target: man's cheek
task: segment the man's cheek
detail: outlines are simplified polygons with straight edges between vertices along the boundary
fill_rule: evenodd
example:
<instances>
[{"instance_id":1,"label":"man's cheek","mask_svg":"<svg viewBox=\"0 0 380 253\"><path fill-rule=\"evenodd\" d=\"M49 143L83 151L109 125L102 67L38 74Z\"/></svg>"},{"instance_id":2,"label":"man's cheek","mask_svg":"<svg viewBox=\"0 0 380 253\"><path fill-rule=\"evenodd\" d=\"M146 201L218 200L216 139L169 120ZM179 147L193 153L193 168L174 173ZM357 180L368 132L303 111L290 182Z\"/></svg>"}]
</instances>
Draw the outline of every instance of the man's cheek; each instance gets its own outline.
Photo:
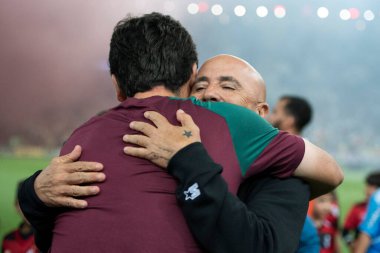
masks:
<instances>
[{"instance_id":1,"label":"man's cheek","mask_svg":"<svg viewBox=\"0 0 380 253\"><path fill-rule=\"evenodd\" d=\"M202 94L201 94L198 92L192 92L191 91L190 96L192 96L198 99L198 100L202 100L203 98Z\"/></svg>"}]
</instances>

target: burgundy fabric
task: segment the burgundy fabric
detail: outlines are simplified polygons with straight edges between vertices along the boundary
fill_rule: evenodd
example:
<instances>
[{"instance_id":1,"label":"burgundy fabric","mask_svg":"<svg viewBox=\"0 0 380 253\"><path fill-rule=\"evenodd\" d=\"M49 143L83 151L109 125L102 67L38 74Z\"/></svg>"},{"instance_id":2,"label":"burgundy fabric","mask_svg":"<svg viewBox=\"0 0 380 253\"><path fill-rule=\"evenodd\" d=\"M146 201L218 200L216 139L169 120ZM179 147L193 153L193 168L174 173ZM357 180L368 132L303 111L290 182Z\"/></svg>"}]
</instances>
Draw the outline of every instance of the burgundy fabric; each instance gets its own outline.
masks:
<instances>
[{"instance_id":1,"label":"burgundy fabric","mask_svg":"<svg viewBox=\"0 0 380 253\"><path fill-rule=\"evenodd\" d=\"M200 127L202 141L213 159L225 167L223 175L230 187L230 191L235 192L242 179L238 163L225 120L220 116L201 107L193 105L191 101L172 100L160 97L139 100L131 98L104 115L92 119L74 132L63 148L61 154L67 154L77 143L83 146L83 152L80 160L87 161L97 161L104 164L104 171L107 176L106 182L100 184L101 192L98 196L88 198L89 206L86 210L74 210L64 213L58 217L55 225L52 248L52 252L201 252L190 232L175 197L176 182L174 178L166 172L145 160L128 156L123 153L124 144L121 137L127 133L135 133L129 129L129 123L133 120L147 121L142 114L147 110L153 110L163 112L170 122L178 124L175 118L175 111L180 108L191 114L194 120Z\"/></svg>"},{"instance_id":2,"label":"burgundy fabric","mask_svg":"<svg viewBox=\"0 0 380 253\"><path fill-rule=\"evenodd\" d=\"M254 162L246 173L245 177L250 177L256 174L261 173L265 171L280 178L283 178L291 176L302 160L304 155L305 149L305 144L302 138L298 136L289 134L288 132L280 131L279 133L264 150L260 155ZM265 170L272 170L276 173L271 173Z\"/></svg>"}]
</instances>

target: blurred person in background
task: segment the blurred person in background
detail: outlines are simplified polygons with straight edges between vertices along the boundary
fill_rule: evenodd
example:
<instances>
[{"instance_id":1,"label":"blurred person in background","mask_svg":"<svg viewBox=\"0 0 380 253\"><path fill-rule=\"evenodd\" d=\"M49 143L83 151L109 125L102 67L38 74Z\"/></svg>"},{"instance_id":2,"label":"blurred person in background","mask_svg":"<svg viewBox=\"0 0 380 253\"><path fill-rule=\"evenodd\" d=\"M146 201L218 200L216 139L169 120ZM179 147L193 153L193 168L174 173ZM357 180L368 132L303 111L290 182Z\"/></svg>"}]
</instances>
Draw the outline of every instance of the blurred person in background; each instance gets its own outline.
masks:
<instances>
[{"instance_id":1,"label":"blurred person in background","mask_svg":"<svg viewBox=\"0 0 380 253\"><path fill-rule=\"evenodd\" d=\"M332 200L331 203L327 204L329 212L327 215L323 215L324 220L323 222L324 226L320 227L315 227L314 221L310 224L309 216L312 215L311 210L313 210L314 200L310 201L310 206L309 215L306 219L304 228L301 235L300 247L297 253L310 252L318 252L316 244L318 240L315 235L319 235L320 251L324 253L331 252L339 252L338 236L339 234L338 226L339 214L339 207L337 197L335 193L331 193ZM302 135L303 130L310 122L312 118L312 108L309 102L304 98L296 96L282 96L277 103L272 113L269 117L269 121L276 127L280 129L296 135ZM325 235L327 229L329 233ZM331 241L328 237L332 237Z\"/></svg>"},{"instance_id":2,"label":"blurred person in background","mask_svg":"<svg viewBox=\"0 0 380 253\"><path fill-rule=\"evenodd\" d=\"M17 229L12 231L6 235L3 239L2 244L2 253L37 253L38 251L36 245L35 247L33 230L30 224L27 222L20 209L19 203L17 197L16 193L15 203L15 207L17 211L20 215L22 219L21 223ZM22 183L21 181L17 186L17 193Z\"/></svg>"},{"instance_id":3,"label":"blurred person in background","mask_svg":"<svg viewBox=\"0 0 380 253\"><path fill-rule=\"evenodd\" d=\"M309 102L305 99L301 97L286 95L288 96L283 96L279 99L271 113L268 118L272 125L283 131L285 131L295 135L299 135L301 136L304 129L310 122L312 118L312 108Z\"/></svg>"},{"instance_id":4,"label":"blurred person in background","mask_svg":"<svg viewBox=\"0 0 380 253\"><path fill-rule=\"evenodd\" d=\"M312 118L312 108L309 102L305 99L301 97L287 95L280 98L268 118L272 125L284 131L297 135L302 135L303 130L310 122ZM296 253L316 253L320 252L320 239L315 225L309 216L306 216L305 223L301 235L299 247Z\"/></svg>"},{"instance_id":5,"label":"blurred person in background","mask_svg":"<svg viewBox=\"0 0 380 253\"><path fill-rule=\"evenodd\" d=\"M353 250L354 253L380 253L380 190L378 187L372 194L369 199L365 216L359 227L359 232L360 230L359 236L354 245ZM368 190L371 192L377 186L370 186Z\"/></svg>"},{"instance_id":6,"label":"blurred person in background","mask_svg":"<svg viewBox=\"0 0 380 253\"><path fill-rule=\"evenodd\" d=\"M339 253L338 240L336 226L330 221L328 217L331 213L333 211L335 199L335 192L331 192L317 198L313 200L313 204L310 211L310 217L318 230L318 234L320 238L320 242L321 248L320 253Z\"/></svg>"},{"instance_id":7,"label":"blurred person in background","mask_svg":"<svg viewBox=\"0 0 380 253\"><path fill-rule=\"evenodd\" d=\"M345 219L345 220L342 232L342 236L345 242L353 253L355 242L358 238L359 232L359 225L364 219L367 208L368 201L373 192L377 190L380 186L380 171L370 173L365 180L365 198L363 201L356 203L352 206Z\"/></svg>"}]
</instances>

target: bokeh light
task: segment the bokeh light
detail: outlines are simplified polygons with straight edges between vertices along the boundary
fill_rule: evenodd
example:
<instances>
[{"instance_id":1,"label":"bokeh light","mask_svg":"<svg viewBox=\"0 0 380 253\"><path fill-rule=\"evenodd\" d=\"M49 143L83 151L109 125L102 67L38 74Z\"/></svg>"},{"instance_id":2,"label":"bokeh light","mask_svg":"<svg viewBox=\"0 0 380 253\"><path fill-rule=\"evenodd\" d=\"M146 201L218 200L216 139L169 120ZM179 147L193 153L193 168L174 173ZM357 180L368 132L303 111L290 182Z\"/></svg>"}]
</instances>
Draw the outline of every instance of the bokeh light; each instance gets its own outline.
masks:
<instances>
[{"instance_id":1,"label":"bokeh light","mask_svg":"<svg viewBox=\"0 0 380 253\"><path fill-rule=\"evenodd\" d=\"M209 9L209 7L208 3L204 2L201 2L198 4L199 12L203 13L208 11L207 10Z\"/></svg>"},{"instance_id":2,"label":"bokeh light","mask_svg":"<svg viewBox=\"0 0 380 253\"><path fill-rule=\"evenodd\" d=\"M366 10L363 14L363 16L366 21L370 21L374 20L375 16L375 14L370 10Z\"/></svg>"},{"instance_id":3,"label":"bokeh light","mask_svg":"<svg viewBox=\"0 0 380 253\"><path fill-rule=\"evenodd\" d=\"M238 5L234 8L234 12L236 16L241 17L245 15L246 13L246 8L242 5Z\"/></svg>"},{"instance_id":4,"label":"bokeh light","mask_svg":"<svg viewBox=\"0 0 380 253\"><path fill-rule=\"evenodd\" d=\"M223 12L223 7L221 5L217 4L216 4L212 6L211 11L213 15L218 16L222 14Z\"/></svg>"},{"instance_id":5,"label":"bokeh light","mask_svg":"<svg viewBox=\"0 0 380 253\"><path fill-rule=\"evenodd\" d=\"M284 18L286 15L286 11L285 7L281 5L277 5L274 9L274 13L275 17L279 18L280 19Z\"/></svg>"},{"instance_id":6,"label":"bokeh light","mask_svg":"<svg viewBox=\"0 0 380 253\"><path fill-rule=\"evenodd\" d=\"M325 7L320 7L319 9L318 7L317 13L318 17L322 19L324 19L328 17L329 15L329 10Z\"/></svg>"},{"instance_id":7,"label":"bokeh light","mask_svg":"<svg viewBox=\"0 0 380 253\"><path fill-rule=\"evenodd\" d=\"M356 8L350 8L349 10L350 14L350 18L353 19L358 19L360 15L360 13L358 9Z\"/></svg>"},{"instance_id":8,"label":"bokeh light","mask_svg":"<svg viewBox=\"0 0 380 253\"><path fill-rule=\"evenodd\" d=\"M342 20L346 21L350 19L351 18L351 14L349 10L347 9L343 9L341 10L339 15Z\"/></svg>"},{"instance_id":9,"label":"bokeh light","mask_svg":"<svg viewBox=\"0 0 380 253\"><path fill-rule=\"evenodd\" d=\"M197 14L199 11L199 9L198 4L192 3L190 3L187 8L188 12L193 15Z\"/></svg>"},{"instance_id":10,"label":"bokeh light","mask_svg":"<svg viewBox=\"0 0 380 253\"><path fill-rule=\"evenodd\" d=\"M259 6L256 10L256 12L257 16L262 18L267 16L268 14L268 9L264 6Z\"/></svg>"}]
</instances>

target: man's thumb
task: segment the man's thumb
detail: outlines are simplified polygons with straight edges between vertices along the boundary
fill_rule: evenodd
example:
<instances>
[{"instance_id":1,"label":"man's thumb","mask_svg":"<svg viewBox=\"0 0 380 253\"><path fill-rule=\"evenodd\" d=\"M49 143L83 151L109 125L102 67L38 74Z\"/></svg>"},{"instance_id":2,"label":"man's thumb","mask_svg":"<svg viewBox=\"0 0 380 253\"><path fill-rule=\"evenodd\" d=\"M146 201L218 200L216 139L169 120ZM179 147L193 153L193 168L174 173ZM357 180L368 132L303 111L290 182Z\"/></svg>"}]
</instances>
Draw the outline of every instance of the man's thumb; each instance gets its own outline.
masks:
<instances>
[{"instance_id":1,"label":"man's thumb","mask_svg":"<svg viewBox=\"0 0 380 253\"><path fill-rule=\"evenodd\" d=\"M81 155L82 150L81 146L77 145L76 145L73 150L69 153L65 155L57 157L54 159L56 163L68 163L77 161Z\"/></svg>"}]
</instances>

